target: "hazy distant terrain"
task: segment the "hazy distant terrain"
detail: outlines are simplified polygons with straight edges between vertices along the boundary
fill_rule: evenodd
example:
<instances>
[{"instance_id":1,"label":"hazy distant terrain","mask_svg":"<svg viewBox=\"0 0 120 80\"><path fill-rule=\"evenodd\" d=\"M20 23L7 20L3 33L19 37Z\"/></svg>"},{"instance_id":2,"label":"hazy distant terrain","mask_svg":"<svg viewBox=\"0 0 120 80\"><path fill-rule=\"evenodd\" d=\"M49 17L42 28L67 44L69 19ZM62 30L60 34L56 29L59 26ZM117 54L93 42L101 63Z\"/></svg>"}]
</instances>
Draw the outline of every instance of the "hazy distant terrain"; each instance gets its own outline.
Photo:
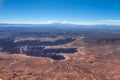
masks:
<instances>
[{"instance_id":1,"label":"hazy distant terrain","mask_svg":"<svg viewBox=\"0 0 120 80\"><path fill-rule=\"evenodd\" d=\"M61 24L57 23L55 24L50 24L32 25L26 24L22 25L14 24L0 24L0 79L7 80L60 80L119 80L120 78L120 26L116 25L81 25L65 24Z\"/></svg>"}]
</instances>

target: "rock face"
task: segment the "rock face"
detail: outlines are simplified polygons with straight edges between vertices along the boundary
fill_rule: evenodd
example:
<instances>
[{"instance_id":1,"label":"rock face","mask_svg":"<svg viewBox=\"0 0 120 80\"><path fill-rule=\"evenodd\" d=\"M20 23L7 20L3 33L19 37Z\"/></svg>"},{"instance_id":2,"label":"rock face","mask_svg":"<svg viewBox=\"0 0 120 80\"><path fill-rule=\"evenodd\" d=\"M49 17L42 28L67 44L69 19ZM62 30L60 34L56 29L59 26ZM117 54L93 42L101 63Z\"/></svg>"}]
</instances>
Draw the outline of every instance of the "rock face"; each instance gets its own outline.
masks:
<instances>
[{"instance_id":1,"label":"rock face","mask_svg":"<svg viewBox=\"0 0 120 80\"><path fill-rule=\"evenodd\" d=\"M49 48L47 49L44 47L49 46L64 45L64 44L69 43L75 40L75 39L70 38L57 40L53 42L51 41L47 41L43 42L45 41L35 40L29 40L21 41L14 43L14 38L10 39L9 38L5 39L1 39L0 42L0 47L4 48L0 50L2 51L0 52L9 52L11 54L24 54L28 56L43 57L47 57L57 60L61 60L65 59L65 57L61 55L57 55L61 53L71 54L77 52L77 48Z\"/></svg>"},{"instance_id":2,"label":"rock face","mask_svg":"<svg viewBox=\"0 0 120 80\"><path fill-rule=\"evenodd\" d=\"M62 54L66 58L63 60L55 60L45 57L47 58L41 57L32 57L19 54L12 54L1 53L0 56L0 79L7 80L120 80L120 52L120 45L116 44L103 44L105 45L99 44L86 42L82 39L77 38L74 42L70 43L72 47L77 47L78 51L73 54ZM56 57L57 56L53 57L56 58Z\"/></svg>"}]
</instances>

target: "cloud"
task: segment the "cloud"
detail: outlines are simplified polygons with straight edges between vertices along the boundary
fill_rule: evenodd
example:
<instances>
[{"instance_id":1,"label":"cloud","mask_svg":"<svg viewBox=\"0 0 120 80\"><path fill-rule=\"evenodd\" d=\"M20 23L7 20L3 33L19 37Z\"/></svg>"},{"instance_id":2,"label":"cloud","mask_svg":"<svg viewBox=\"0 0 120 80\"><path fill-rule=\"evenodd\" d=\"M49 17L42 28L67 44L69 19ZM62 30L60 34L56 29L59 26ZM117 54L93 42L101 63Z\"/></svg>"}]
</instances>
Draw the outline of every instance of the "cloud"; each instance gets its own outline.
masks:
<instances>
[{"instance_id":1,"label":"cloud","mask_svg":"<svg viewBox=\"0 0 120 80\"><path fill-rule=\"evenodd\" d=\"M37 23L37 24L53 24L53 23L61 23L61 24L81 24L79 22L66 21L66 20L52 20L52 19L46 21L40 21L40 22L31 22L31 23L36 24ZM29 22L30 23L30 22Z\"/></svg>"},{"instance_id":2,"label":"cloud","mask_svg":"<svg viewBox=\"0 0 120 80\"><path fill-rule=\"evenodd\" d=\"M0 21L0 23L5 23L18 24L48 24L57 23L57 21L56 20L52 20L40 21L15 21L13 20L9 21L3 20L5 21Z\"/></svg>"},{"instance_id":3,"label":"cloud","mask_svg":"<svg viewBox=\"0 0 120 80\"><path fill-rule=\"evenodd\" d=\"M59 23L66 24L70 24L83 25L98 25L96 24L100 25L102 24L111 25L120 25L120 20L111 20L113 19L109 20L100 20L86 21L81 21L83 20L79 21L74 21L60 20L51 20L53 19L45 21L38 22L38 24L46 24ZM35 21L35 23L36 23L36 22Z\"/></svg>"},{"instance_id":4,"label":"cloud","mask_svg":"<svg viewBox=\"0 0 120 80\"><path fill-rule=\"evenodd\" d=\"M120 20L103 20L103 22L120 22Z\"/></svg>"},{"instance_id":5,"label":"cloud","mask_svg":"<svg viewBox=\"0 0 120 80\"><path fill-rule=\"evenodd\" d=\"M101 23L109 24L114 25L120 25L120 20L115 20L112 19L108 20L102 20Z\"/></svg>"},{"instance_id":6,"label":"cloud","mask_svg":"<svg viewBox=\"0 0 120 80\"><path fill-rule=\"evenodd\" d=\"M2 23L6 22L5 23L19 24L51 24L55 23L68 24L82 25L100 25L104 24L109 25L120 25L120 20L111 20L113 19L109 20L98 20L84 21L80 20L82 21L73 21L63 20L59 20L49 19L45 21L13 21L15 20L11 21L13 20L9 21L0 21Z\"/></svg>"}]
</instances>

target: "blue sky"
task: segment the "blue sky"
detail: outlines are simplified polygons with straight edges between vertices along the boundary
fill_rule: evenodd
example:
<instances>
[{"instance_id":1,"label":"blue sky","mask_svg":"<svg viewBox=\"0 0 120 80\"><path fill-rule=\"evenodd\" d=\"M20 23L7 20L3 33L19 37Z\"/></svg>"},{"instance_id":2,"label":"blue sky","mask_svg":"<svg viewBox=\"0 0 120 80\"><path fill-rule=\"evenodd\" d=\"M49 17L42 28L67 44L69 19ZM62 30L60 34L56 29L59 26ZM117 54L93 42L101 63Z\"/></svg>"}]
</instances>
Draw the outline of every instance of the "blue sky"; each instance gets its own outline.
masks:
<instances>
[{"instance_id":1,"label":"blue sky","mask_svg":"<svg viewBox=\"0 0 120 80\"><path fill-rule=\"evenodd\" d=\"M120 24L120 0L0 0L0 23L29 23L33 24L46 23L65 23L82 24Z\"/></svg>"}]
</instances>

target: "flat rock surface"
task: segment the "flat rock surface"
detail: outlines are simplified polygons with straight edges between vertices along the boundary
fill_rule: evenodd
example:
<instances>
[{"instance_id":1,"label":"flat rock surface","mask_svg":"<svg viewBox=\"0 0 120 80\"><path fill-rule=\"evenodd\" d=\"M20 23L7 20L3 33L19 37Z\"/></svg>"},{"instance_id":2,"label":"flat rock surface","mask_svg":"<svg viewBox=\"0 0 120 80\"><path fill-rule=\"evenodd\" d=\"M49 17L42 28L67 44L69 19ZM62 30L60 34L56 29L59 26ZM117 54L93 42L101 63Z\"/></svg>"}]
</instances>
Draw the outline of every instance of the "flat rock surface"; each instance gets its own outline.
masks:
<instances>
[{"instance_id":1,"label":"flat rock surface","mask_svg":"<svg viewBox=\"0 0 120 80\"><path fill-rule=\"evenodd\" d=\"M82 43L78 38L75 42L71 43L71 45L76 46L78 50L79 51L74 54L61 54L64 55L66 59L62 60L53 60L49 58L39 57L32 57L19 54L14 54L0 53L0 79L5 80L120 80L120 46L118 45L112 45L108 44L104 45L89 45L85 44L79 45L80 42L80 44Z\"/></svg>"}]
</instances>

